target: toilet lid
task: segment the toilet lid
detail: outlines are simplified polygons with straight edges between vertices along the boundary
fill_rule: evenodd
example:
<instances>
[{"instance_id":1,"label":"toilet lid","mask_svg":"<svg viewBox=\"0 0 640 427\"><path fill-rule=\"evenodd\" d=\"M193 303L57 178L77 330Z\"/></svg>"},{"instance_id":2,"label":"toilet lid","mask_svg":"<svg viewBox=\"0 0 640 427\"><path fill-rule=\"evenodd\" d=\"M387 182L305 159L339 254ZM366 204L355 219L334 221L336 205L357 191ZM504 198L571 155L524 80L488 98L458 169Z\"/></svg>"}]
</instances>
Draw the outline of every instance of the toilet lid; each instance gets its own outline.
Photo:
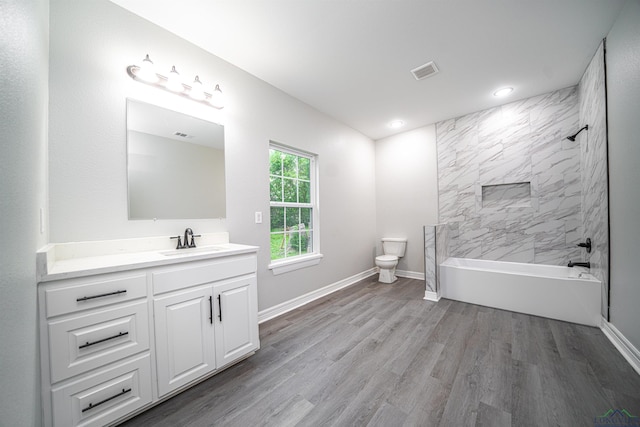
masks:
<instances>
[{"instance_id":1,"label":"toilet lid","mask_svg":"<svg viewBox=\"0 0 640 427\"><path fill-rule=\"evenodd\" d=\"M376 259L382 261L397 261L398 259L398 257L393 255L379 255L381 256L377 256Z\"/></svg>"}]
</instances>

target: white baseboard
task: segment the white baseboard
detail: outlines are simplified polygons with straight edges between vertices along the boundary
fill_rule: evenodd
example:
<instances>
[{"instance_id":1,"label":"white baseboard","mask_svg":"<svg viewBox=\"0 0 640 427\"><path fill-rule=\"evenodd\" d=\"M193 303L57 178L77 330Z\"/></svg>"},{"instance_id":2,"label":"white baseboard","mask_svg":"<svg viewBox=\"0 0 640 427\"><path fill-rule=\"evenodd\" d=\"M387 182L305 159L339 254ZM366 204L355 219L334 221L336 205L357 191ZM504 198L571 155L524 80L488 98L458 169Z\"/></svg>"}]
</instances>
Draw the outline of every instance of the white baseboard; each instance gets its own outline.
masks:
<instances>
[{"instance_id":1,"label":"white baseboard","mask_svg":"<svg viewBox=\"0 0 640 427\"><path fill-rule=\"evenodd\" d=\"M396 276L401 277L408 278L412 279L425 280L425 278L424 273L411 271L399 270L396 269L395 274Z\"/></svg>"},{"instance_id":2,"label":"white baseboard","mask_svg":"<svg viewBox=\"0 0 640 427\"><path fill-rule=\"evenodd\" d=\"M436 292L426 290L424 299L427 300L436 302L440 300L441 296Z\"/></svg>"},{"instance_id":3,"label":"white baseboard","mask_svg":"<svg viewBox=\"0 0 640 427\"><path fill-rule=\"evenodd\" d=\"M638 374L640 374L640 351L630 342L627 339L614 325L608 322L603 317L602 319L601 330L629 363Z\"/></svg>"},{"instance_id":4,"label":"white baseboard","mask_svg":"<svg viewBox=\"0 0 640 427\"><path fill-rule=\"evenodd\" d=\"M352 285L359 281L378 273L375 267L316 290L300 296L285 302L258 312L258 322L261 323L272 319L329 294Z\"/></svg>"}]
</instances>

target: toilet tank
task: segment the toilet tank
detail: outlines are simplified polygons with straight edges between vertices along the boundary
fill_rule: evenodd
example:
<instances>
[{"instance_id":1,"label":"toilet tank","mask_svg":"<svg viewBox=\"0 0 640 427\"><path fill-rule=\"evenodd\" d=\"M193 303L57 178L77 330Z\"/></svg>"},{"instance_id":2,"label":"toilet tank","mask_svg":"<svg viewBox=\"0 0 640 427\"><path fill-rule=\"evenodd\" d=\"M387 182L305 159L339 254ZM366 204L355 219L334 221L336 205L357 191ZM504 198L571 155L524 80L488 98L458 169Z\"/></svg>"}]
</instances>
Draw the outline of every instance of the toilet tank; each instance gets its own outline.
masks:
<instances>
[{"instance_id":1,"label":"toilet tank","mask_svg":"<svg viewBox=\"0 0 640 427\"><path fill-rule=\"evenodd\" d=\"M385 255L394 255L399 257L403 257L405 253L407 240L406 238L382 238L383 251Z\"/></svg>"}]
</instances>

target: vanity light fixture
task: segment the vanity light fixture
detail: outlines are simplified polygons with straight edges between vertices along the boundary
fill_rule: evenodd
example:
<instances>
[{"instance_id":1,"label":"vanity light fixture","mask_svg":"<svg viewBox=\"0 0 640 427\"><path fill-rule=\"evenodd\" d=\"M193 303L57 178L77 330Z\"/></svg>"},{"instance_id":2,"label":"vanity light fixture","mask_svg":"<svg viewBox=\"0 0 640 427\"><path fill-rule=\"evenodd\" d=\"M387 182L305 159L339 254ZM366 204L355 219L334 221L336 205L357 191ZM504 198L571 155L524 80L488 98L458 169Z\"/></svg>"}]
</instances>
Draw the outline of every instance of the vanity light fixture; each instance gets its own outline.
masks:
<instances>
[{"instance_id":1,"label":"vanity light fixture","mask_svg":"<svg viewBox=\"0 0 640 427\"><path fill-rule=\"evenodd\" d=\"M166 90L179 95L187 97L195 101L203 103L217 109L224 109L224 99L220 87L217 83L212 93L205 92L201 81L197 75L191 86L183 83L179 74L173 65L168 77L156 73L153 63L147 54L143 60L141 66L131 65L127 67L127 73L132 79Z\"/></svg>"},{"instance_id":2,"label":"vanity light fixture","mask_svg":"<svg viewBox=\"0 0 640 427\"><path fill-rule=\"evenodd\" d=\"M150 59L148 53L144 59L143 59L141 67L139 68L139 72L137 73L138 77L145 81L150 83L154 83L158 81L158 78L154 68L154 64Z\"/></svg>"},{"instance_id":3,"label":"vanity light fixture","mask_svg":"<svg viewBox=\"0 0 640 427\"><path fill-rule=\"evenodd\" d=\"M224 108L224 96L218 84L217 83L214 90L209 100L210 103L213 107L221 109Z\"/></svg>"},{"instance_id":4,"label":"vanity light fixture","mask_svg":"<svg viewBox=\"0 0 640 427\"><path fill-rule=\"evenodd\" d=\"M199 76L195 76L194 82L193 82L191 86L190 97L196 100L201 101L205 99L205 96L203 86L200 80L199 81Z\"/></svg>"},{"instance_id":5,"label":"vanity light fixture","mask_svg":"<svg viewBox=\"0 0 640 427\"><path fill-rule=\"evenodd\" d=\"M510 94L513 90L513 88L511 87L503 87L493 92L493 96L496 97L504 97Z\"/></svg>"},{"instance_id":6,"label":"vanity light fixture","mask_svg":"<svg viewBox=\"0 0 640 427\"><path fill-rule=\"evenodd\" d=\"M182 83L181 78L174 65L171 70L168 77L166 87L170 90L174 92L183 92L185 88Z\"/></svg>"}]
</instances>

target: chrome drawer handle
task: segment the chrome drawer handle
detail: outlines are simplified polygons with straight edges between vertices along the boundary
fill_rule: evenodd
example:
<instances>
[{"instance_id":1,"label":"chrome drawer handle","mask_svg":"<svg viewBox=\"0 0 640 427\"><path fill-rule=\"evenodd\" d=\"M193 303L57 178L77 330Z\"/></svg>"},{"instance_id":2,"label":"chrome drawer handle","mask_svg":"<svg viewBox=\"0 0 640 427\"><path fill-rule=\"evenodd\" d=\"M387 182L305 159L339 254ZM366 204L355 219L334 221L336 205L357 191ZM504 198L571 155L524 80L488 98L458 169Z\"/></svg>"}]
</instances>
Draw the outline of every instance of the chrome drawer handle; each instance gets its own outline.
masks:
<instances>
[{"instance_id":1,"label":"chrome drawer handle","mask_svg":"<svg viewBox=\"0 0 640 427\"><path fill-rule=\"evenodd\" d=\"M85 342L87 343L80 346L79 345L79 349L85 348L94 345L110 340L121 337L129 334L128 330L127 332L121 332L116 335L93 342Z\"/></svg>"},{"instance_id":2,"label":"chrome drawer handle","mask_svg":"<svg viewBox=\"0 0 640 427\"><path fill-rule=\"evenodd\" d=\"M121 392L113 396L103 400L94 404L89 403L89 407L82 409L83 413L87 411L95 408L122 395L132 391L132 388L126 389L123 388Z\"/></svg>"},{"instance_id":3,"label":"chrome drawer handle","mask_svg":"<svg viewBox=\"0 0 640 427\"><path fill-rule=\"evenodd\" d=\"M119 290L117 291L93 296L89 296L83 297L76 299L77 302L79 302L93 299L98 298L115 295L125 293L128 291L126 290Z\"/></svg>"}]
</instances>

